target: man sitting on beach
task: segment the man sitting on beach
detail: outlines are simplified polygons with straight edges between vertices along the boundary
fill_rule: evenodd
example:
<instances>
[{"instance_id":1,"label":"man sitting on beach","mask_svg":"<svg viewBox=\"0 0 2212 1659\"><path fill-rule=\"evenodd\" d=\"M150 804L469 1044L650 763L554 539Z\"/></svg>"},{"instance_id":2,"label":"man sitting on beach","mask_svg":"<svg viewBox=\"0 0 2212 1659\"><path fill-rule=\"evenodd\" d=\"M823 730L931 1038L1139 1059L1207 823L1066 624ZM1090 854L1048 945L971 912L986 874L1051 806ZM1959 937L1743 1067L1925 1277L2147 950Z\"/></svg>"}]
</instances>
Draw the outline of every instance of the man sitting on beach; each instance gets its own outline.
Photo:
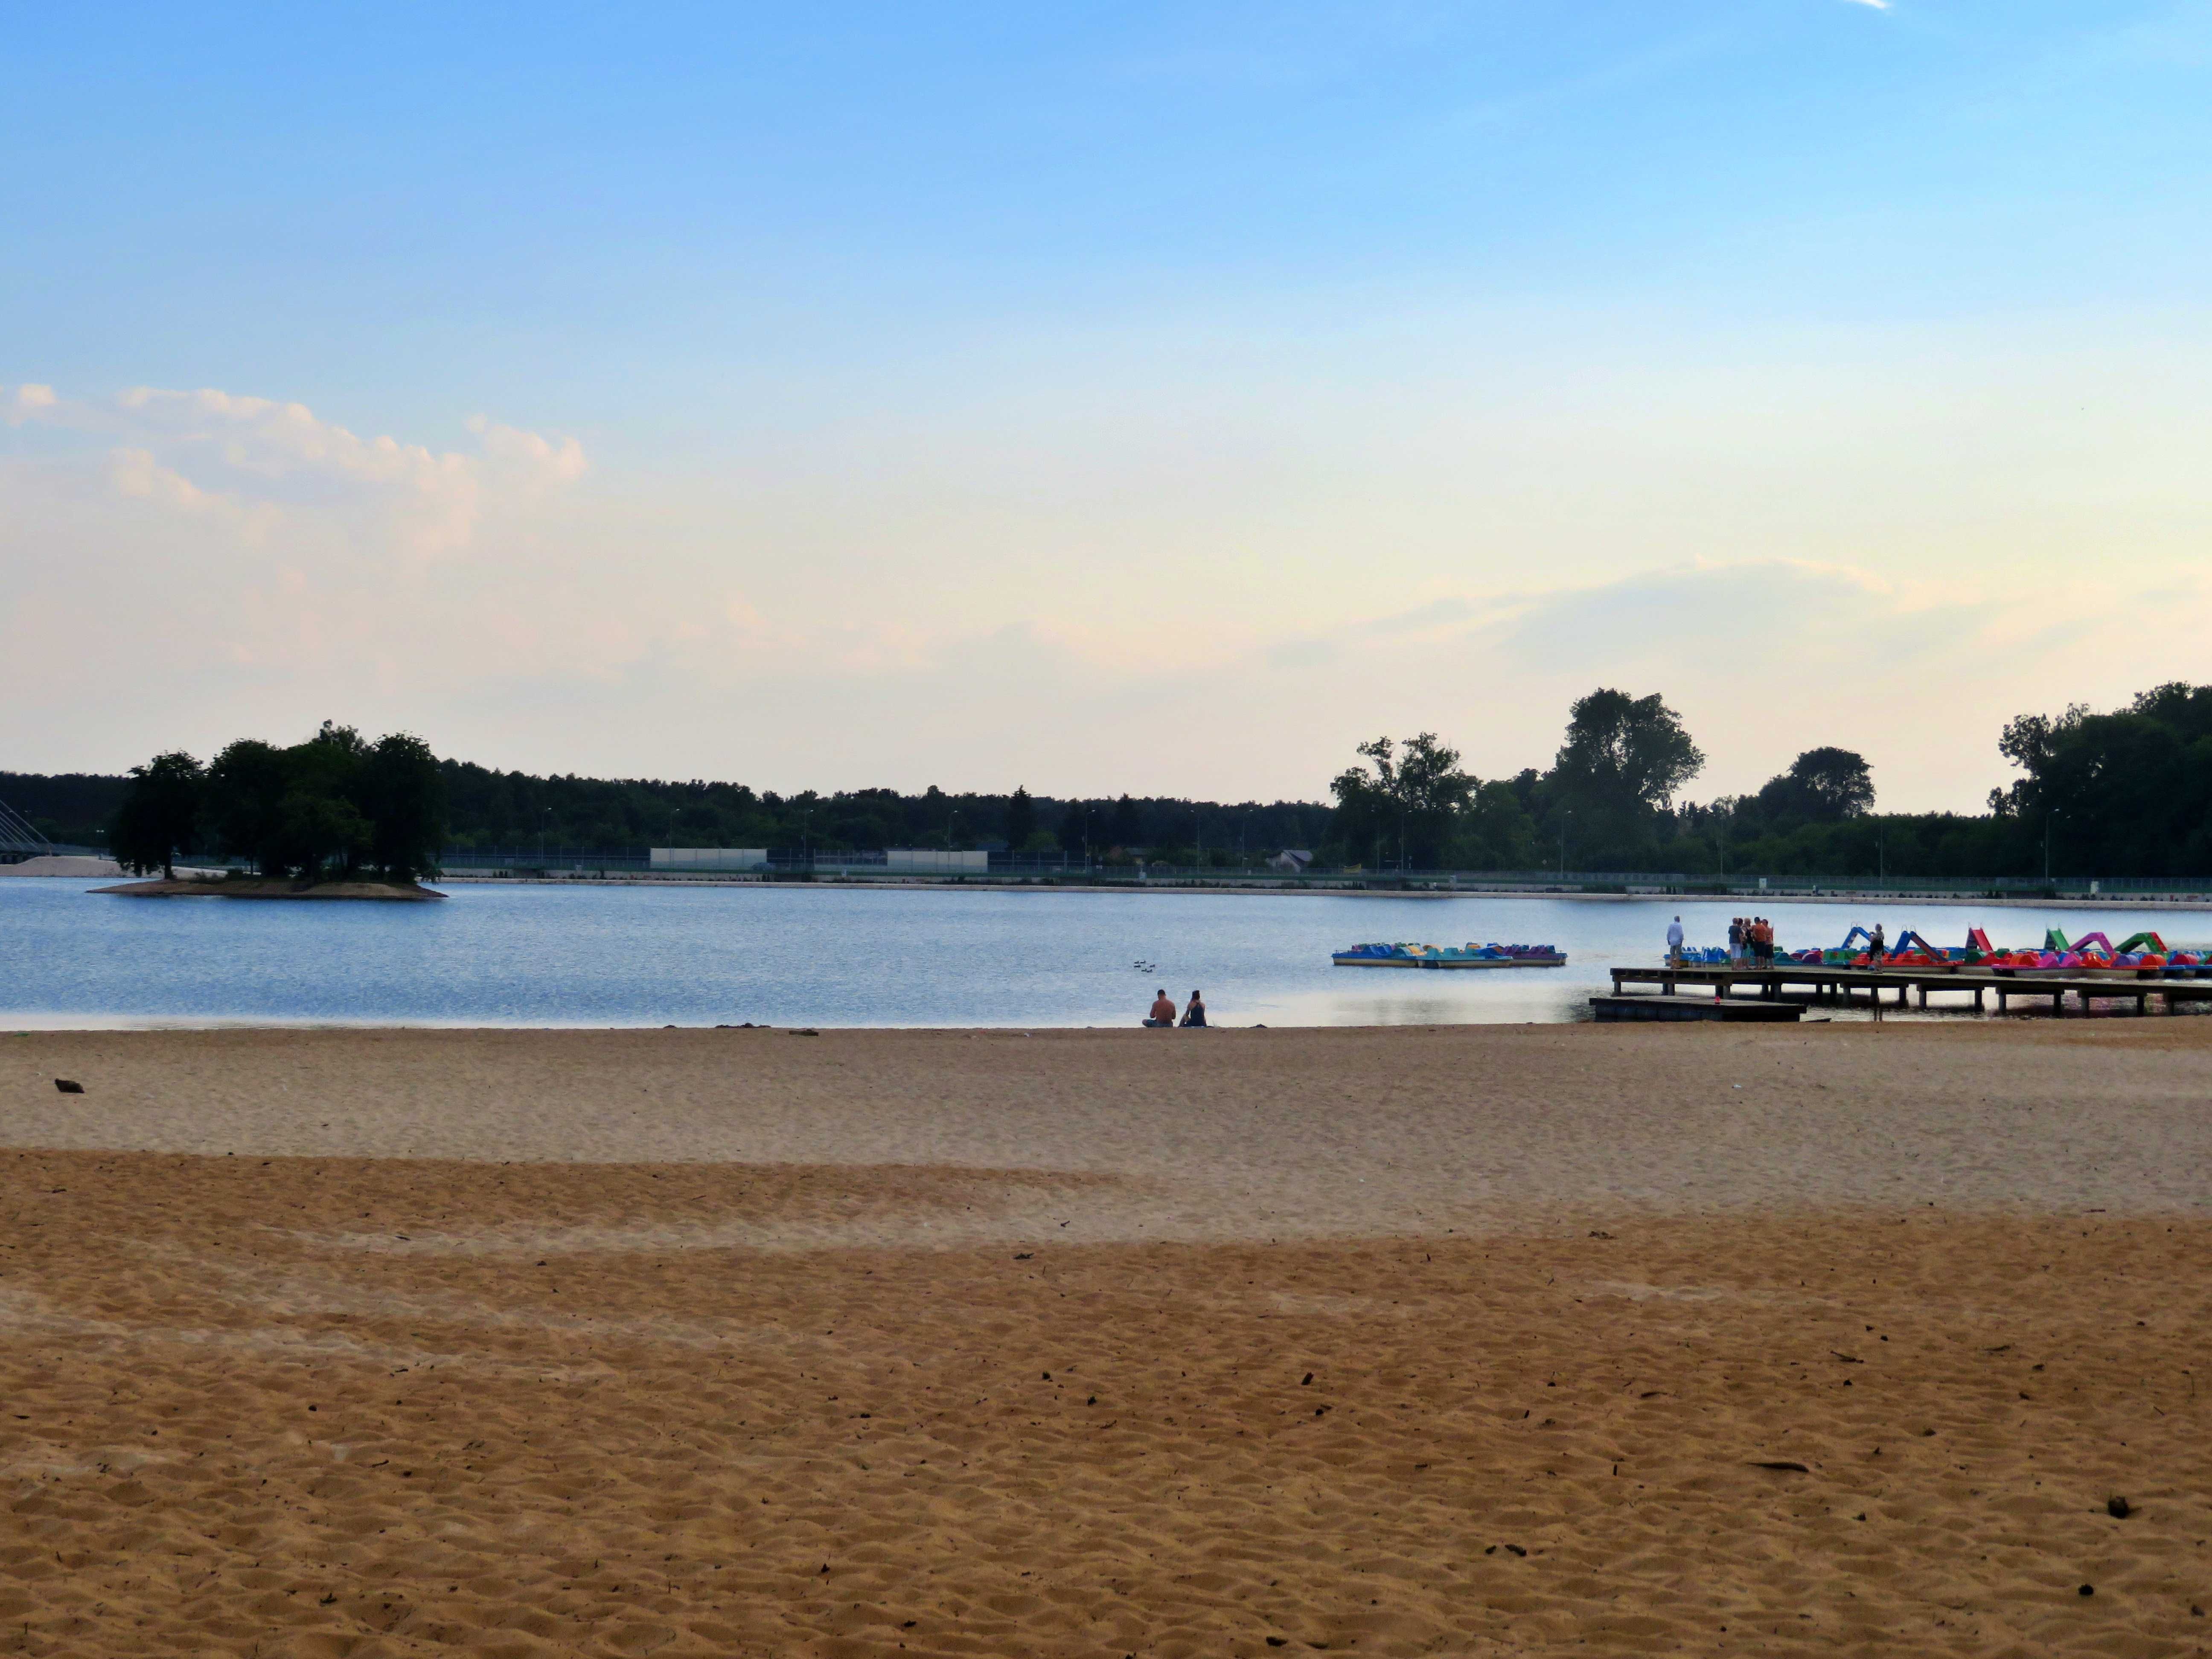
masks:
<instances>
[{"instance_id":1,"label":"man sitting on beach","mask_svg":"<svg viewBox=\"0 0 2212 1659\"><path fill-rule=\"evenodd\" d=\"M1143 1022L1144 1026L1150 1028L1172 1029L1176 1025L1177 1012L1176 1006L1163 988L1158 988L1149 1015Z\"/></svg>"}]
</instances>

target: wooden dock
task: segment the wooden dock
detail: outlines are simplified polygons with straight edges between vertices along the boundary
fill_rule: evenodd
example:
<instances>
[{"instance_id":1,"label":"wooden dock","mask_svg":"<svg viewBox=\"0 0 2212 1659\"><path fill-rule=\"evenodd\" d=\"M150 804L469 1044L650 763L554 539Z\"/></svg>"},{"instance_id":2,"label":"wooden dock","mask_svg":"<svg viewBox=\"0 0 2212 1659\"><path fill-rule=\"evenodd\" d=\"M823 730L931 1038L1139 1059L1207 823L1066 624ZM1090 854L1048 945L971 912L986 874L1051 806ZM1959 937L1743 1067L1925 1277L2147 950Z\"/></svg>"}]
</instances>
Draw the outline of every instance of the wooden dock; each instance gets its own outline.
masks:
<instances>
[{"instance_id":1,"label":"wooden dock","mask_svg":"<svg viewBox=\"0 0 2212 1659\"><path fill-rule=\"evenodd\" d=\"M1589 1000L1595 1019L1601 1022L1632 1021L1711 1021L1759 1023L1794 1023L1802 1017L1808 1005L1802 1002L1686 995L1618 994L1592 996Z\"/></svg>"},{"instance_id":2,"label":"wooden dock","mask_svg":"<svg viewBox=\"0 0 2212 1659\"><path fill-rule=\"evenodd\" d=\"M1778 963L1770 969L1707 965L1610 969L1615 998L1631 986L1653 986L1662 997L1676 997L1685 987L1711 987L1714 1000L1729 1000L1741 986L1765 1001L1778 999L1796 988L1815 1003L1881 1006L1893 991L1895 1006L1927 1007L1933 994L1970 999L1973 1008L2008 1012L2013 1000L2037 1004L2047 998L2053 1014L2064 1014L2069 996L2086 1012L2093 1001L2134 1001L2137 1013L2147 1013L2154 996L2169 1013L2182 1001L2212 1000L2212 979L2173 977L2154 970L2106 970L2094 973L1990 969L1962 967L1858 969L1802 963Z\"/></svg>"}]
</instances>

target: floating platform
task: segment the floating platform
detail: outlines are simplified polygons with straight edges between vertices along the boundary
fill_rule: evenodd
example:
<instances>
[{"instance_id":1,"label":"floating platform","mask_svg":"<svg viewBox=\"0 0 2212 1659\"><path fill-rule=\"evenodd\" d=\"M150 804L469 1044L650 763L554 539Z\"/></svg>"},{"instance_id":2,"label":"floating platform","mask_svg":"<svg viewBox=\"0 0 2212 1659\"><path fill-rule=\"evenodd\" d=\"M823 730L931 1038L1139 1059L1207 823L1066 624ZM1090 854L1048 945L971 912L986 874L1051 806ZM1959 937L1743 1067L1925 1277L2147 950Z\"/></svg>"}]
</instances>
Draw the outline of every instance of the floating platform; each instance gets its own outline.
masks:
<instances>
[{"instance_id":1,"label":"floating platform","mask_svg":"<svg viewBox=\"0 0 2212 1659\"><path fill-rule=\"evenodd\" d=\"M1331 959L1335 966L1431 969L1476 969L1565 966L1567 957L1550 945L1468 945L1462 947L1402 944L1366 944L1334 953Z\"/></svg>"},{"instance_id":2,"label":"floating platform","mask_svg":"<svg viewBox=\"0 0 2212 1659\"><path fill-rule=\"evenodd\" d=\"M1611 995L1599 994L1589 999L1595 1019L1601 1022L1659 1021L1668 1022L1702 1021L1759 1023L1791 1023L1799 1020L1806 1011L1804 1004L1771 1000L1659 994Z\"/></svg>"}]
</instances>

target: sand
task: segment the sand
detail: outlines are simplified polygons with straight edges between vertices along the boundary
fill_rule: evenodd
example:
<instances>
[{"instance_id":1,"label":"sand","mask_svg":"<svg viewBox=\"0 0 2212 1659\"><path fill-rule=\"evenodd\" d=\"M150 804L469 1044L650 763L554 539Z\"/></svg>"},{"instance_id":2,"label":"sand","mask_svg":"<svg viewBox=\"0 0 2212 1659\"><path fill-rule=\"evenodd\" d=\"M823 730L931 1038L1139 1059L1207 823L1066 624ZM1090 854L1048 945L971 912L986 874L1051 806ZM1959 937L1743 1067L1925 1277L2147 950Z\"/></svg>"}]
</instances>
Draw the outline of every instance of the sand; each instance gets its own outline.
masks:
<instances>
[{"instance_id":1,"label":"sand","mask_svg":"<svg viewBox=\"0 0 2212 1659\"><path fill-rule=\"evenodd\" d=\"M95 856L58 854L43 854L7 864L0 864L0 878L94 878L123 874L122 866L112 860Z\"/></svg>"},{"instance_id":2,"label":"sand","mask_svg":"<svg viewBox=\"0 0 2212 1659\"><path fill-rule=\"evenodd\" d=\"M2195 1019L1950 1026L1149 1033L417 1032L32 1033L0 1037L1 1650L46 1654L1125 1654L1689 1652L2198 1653L2211 1637L2212 1395L2207 1395L2209 1026Z\"/></svg>"}]
</instances>

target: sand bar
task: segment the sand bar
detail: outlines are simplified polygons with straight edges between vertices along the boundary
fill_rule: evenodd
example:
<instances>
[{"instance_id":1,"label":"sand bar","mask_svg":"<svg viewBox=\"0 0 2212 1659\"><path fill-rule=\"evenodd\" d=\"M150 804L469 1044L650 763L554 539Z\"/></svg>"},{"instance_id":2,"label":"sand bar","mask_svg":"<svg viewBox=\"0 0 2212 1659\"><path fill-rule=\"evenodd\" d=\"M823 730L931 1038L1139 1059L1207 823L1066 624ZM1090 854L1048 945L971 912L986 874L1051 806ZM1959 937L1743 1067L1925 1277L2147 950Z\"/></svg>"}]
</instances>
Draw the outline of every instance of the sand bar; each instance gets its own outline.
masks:
<instances>
[{"instance_id":1,"label":"sand bar","mask_svg":"<svg viewBox=\"0 0 2212 1659\"><path fill-rule=\"evenodd\" d=\"M41 1033L0 1037L1 1632L34 1654L1130 1654L1688 1652L2197 1653L2211 1633L2212 1399L2204 1386L2212 1289L2203 1138L2212 1049L2191 1020L2067 1026L1232 1032L1182 1034L300 1032Z\"/></svg>"}]
</instances>

